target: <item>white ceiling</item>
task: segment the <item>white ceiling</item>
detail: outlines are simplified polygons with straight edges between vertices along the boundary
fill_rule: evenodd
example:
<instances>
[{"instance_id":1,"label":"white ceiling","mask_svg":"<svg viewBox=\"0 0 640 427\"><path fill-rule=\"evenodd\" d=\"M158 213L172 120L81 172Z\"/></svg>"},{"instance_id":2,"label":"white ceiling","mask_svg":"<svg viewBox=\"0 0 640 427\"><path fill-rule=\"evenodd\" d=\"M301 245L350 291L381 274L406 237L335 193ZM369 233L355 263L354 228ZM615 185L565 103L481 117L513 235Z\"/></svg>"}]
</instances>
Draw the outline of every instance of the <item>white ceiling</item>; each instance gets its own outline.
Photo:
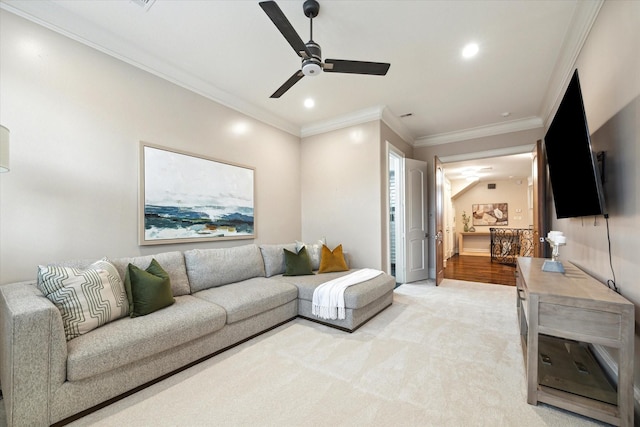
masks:
<instances>
[{"instance_id":1,"label":"white ceiling","mask_svg":"<svg viewBox=\"0 0 640 427\"><path fill-rule=\"evenodd\" d=\"M525 183L532 174L532 157L531 153L510 155L474 160L445 163L443 166L445 175L450 181L469 181L471 177L476 177L477 181L484 182L507 180L521 180Z\"/></svg>"},{"instance_id":2,"label":"white ceiling","mask_svg":"<svg viewBox=\"0 0 640 427\"><path fill-rule=\"evenodd\" d=\"M391 62L390 70L385 77L329 73L304 78L278 100L268 97L300 67L300 59L255 1L156 0L147 12L132 0L76 1L0 0L2 7L286 131L303 136L352 122L381 118L406 140L419 146L542 126L549 114L548 106L555 102L571 70L575 56L599 8L599 2L531 0L521 1L320 1L320 14L313 22L314 40L322 46L323 58ZM281 1L277 3L304 41L308 39L309 23L302 11L302 1ZM481 52L471 60L461 58L461 48L471 40L479 44ZM314 97L316 106L310 110L303 107L304 99Z\"/></svg>"}]
</instances>

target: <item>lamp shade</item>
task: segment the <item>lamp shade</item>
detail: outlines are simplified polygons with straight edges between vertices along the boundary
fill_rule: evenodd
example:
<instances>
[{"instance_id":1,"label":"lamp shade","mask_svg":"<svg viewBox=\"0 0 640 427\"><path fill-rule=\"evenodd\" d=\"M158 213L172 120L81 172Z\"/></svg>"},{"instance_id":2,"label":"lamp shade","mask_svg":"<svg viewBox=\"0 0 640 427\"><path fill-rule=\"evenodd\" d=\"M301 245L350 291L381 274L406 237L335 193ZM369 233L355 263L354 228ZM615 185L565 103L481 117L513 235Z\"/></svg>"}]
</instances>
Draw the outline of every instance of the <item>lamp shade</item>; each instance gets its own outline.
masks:
<instances>
[{"instance_id":1,"label":"lamp shade","mask_svg":"<svg viewBox=\"0 0 640 427\"><path fill-rule=\"evenodd\" d=\"M0 172L8 172L10 168L9 165L9 137L10 131L5 127L0 124Z\"/></svg>"}]
</instances>

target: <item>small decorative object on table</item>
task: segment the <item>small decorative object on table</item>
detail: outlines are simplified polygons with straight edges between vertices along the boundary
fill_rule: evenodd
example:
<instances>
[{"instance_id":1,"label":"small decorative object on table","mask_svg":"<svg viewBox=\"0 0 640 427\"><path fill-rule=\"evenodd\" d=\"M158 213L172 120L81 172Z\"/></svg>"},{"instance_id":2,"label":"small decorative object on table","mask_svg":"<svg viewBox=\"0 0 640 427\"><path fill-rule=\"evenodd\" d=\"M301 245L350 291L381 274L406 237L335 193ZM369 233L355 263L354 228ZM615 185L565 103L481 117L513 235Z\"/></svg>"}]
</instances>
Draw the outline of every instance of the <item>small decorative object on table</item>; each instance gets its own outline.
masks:
<instances>
[{"instance_id":1,"label":"small decorative object on table","mask_svg":"<svg viewBox=\"0 0 640 427\"><path fill-rule=\"evenodd\" d=\"M552 248L552 260L545 260L542 267L542 271L553 272L557 272L564 273L564 268L560 260L558 260L559 256L559 246L566 245L566 238L563 234L563 232L557 231L550 231L547 236L546 240Z\"/></svg>"},{"instance_id":2,"label":"small decorative object on table","mask_svg":"<svg viewBox=\"0 0 640 427\"><path fill-rule=\"evenodd\" d=\"M467 216L466 211L463 211L462 216L462 220L464 228L463 227L465 233L469 231L469 224L470 218L471 217Z\"/></svg>"}]
</instances>

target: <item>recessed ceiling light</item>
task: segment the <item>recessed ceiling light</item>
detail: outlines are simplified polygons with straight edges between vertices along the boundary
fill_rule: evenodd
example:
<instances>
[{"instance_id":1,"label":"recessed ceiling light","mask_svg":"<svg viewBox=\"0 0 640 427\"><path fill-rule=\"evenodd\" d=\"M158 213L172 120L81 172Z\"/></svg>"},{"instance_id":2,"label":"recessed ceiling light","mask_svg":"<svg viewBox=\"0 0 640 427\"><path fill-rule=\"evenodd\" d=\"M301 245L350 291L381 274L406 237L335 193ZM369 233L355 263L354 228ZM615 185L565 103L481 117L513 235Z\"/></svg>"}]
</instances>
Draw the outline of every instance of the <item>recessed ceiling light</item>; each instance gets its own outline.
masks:
<instances>
[{"instance_id":1,"label":"recessed ceiling light","mask_svg":"<svg viewBox=\"0 0 640 427\"><path fill-rule=\"evenodd\" d=\"M309 109L314 107L315 103L315 101L311 98L306 98L304 102L304 106Z\"/></svg>"},{"instance_id":2,"label":"recessed ceiling light","mask_svg":"<svg viewBox=\"0 0 640 427\"><path fill-rule=\"evenodd\" d=\"M463 57L468 59L473 57L478 53L479 49L479 47L477 43L469 43L464 47L462 51L462 55Z\"/></svg>"},{"instance_id":3,"label":"recessed ceiling light","mask_svg":"<svg viewBox=\"0 0 640 427\"><path fill-rule=\"evenodd\" d=\"M505 118L510 116L512 114L509 112L504 112L500 114L502 115L501 116Z\"/></svg>"}]
</instances>

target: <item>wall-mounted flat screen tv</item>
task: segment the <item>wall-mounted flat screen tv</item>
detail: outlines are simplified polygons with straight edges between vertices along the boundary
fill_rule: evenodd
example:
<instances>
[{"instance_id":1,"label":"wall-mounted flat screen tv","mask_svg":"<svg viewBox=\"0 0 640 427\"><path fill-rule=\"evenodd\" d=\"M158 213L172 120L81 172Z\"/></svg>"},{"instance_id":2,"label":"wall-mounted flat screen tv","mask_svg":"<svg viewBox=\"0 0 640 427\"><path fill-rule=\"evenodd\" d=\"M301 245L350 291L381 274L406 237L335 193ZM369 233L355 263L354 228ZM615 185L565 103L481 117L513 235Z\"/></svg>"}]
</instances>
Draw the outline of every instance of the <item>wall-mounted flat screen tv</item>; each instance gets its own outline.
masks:
<instances>
[{"instance_id":1,"label":"wall-mounted flat screen tv","mask_svg":"<svg viewBox=\"0 0 640 427\"><path fill-rule=\"evenodd\" d=\"M584 107L581 89L577 69L575 71L544 139L550 179L557 218L567 218L606 214L601 178L595 153L593 152Z\"/></svg>"}]
</instances>

